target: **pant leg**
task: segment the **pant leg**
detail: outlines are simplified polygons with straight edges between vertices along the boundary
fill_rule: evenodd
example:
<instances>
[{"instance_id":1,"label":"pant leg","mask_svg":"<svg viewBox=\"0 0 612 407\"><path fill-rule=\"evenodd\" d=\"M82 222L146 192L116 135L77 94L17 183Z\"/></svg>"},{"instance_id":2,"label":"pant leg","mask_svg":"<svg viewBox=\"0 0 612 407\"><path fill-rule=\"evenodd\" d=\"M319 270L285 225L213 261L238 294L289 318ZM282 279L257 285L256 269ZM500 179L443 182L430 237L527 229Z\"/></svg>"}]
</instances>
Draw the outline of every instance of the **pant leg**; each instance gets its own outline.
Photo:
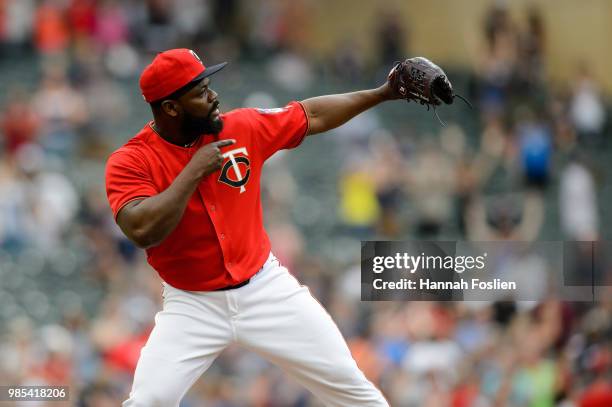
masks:
<instances>
[{"instance_id":1,"label":"pant leg","mask_svg":"<svg viewBox=\"0 0 612 407\"><path fill-rule=\"evenodd\" d=\"M228 321L227 301L223 293L194 293L176 289L166 284L164 291L164 301L163 310L156 315L154 328L146 344L141 351L129 399L123 403L123 407L177 407L180 401L192 385L212 363L219 354L233 339L232 329Z\"/></svg>"},{"instance_id":2,"label":"pant leg","mask_svg":"<svg viewBox=\"0 0 612 407\"><path fill-rule=\"evenodd\" d=\"M301 284L274 260L274 264L265 269L248 285L240 289L238 300L239 316L235 319L236 339L238 343L256 352L278 366L315 394L327 406L350 407L364 406L373 407L388 407L388 404L380 392L364 375L357 366L339 330L329 315L311 295L308 289Z\"/></svg>"}]
</instances>

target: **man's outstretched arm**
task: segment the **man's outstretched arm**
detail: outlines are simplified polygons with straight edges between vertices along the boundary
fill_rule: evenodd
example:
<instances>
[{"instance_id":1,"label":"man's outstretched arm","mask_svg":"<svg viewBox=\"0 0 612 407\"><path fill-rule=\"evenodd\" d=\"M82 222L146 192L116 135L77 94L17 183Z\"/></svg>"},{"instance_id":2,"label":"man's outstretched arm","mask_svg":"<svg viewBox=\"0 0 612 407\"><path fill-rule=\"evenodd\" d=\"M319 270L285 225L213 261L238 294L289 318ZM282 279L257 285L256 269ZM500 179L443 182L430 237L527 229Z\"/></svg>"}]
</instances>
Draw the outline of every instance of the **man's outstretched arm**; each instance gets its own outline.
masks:
<instances>
[{"instance_id":1,"label":"man's outstretched arm","mask_svg":"<svg viewBox=\"0 0 612 407\"><path fill-rule=\"evenodd\" d=\"M399 99L413 100L428 106L436 106L442 103L452 104L456 96L461 98L471 107L469 101L454 93L452 86L443 70L428 59L421 57L415 57L396 64L390 72L385 83L379 88L343 94L323 96L307 99L302 102L309 119L309 135L327 131L343 124L358 114L386 100Z\"/></svg>"},{"instance_id":2,"label":"man's outstretched arm","mask_svg":"<svg viewBox=\"0 0 612 407\"><path fill-rule=\"evenodd\" d=\"M337 127L343 124L360 113L384 101L397 98L387 82L379 88L348 93L322 96L306 99L301 102L305 109L308 116L309 124L309 128L308 135L324 132Z\"/></svg>"}]
</instances>

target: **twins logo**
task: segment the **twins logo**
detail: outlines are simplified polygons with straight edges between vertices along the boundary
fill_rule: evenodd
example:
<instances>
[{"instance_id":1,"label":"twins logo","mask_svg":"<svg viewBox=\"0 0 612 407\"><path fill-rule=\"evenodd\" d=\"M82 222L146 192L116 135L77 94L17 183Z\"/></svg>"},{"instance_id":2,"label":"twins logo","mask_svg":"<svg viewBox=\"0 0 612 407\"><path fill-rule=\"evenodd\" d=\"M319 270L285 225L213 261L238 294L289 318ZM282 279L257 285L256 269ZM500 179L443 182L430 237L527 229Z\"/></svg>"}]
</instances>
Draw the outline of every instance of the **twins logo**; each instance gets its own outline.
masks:
<instances>
[{"instance_id":1,"label":"twins logo","mask_svg":"<svg viewBox=\"0 0 612 407\"><path fill-rule=\"evenodd\" d=\"M202 60L200 58L193 50L189 50L189 51L197 60L199 62L202 64L203 64Z\"/></svg>"},{"instance_id":2,"label":"twins logo","mask_svg":"<svg viewBox=\"0 0 612 407\"><path fill-rule=\"evenodd\" d=\"M229 158L229 160L223 165L219 179L219 181L235 188L240 188L240 194L246 191L245 185L247 184L250 174L250 162L248 158L247 148L243 147L228 151L222 154L222 158ZM230 178L229 174L230 168L233 168L233 177ZM241 169L241 168L243 164L245 171L244 176Z\"/></svg>"}]
</instances>

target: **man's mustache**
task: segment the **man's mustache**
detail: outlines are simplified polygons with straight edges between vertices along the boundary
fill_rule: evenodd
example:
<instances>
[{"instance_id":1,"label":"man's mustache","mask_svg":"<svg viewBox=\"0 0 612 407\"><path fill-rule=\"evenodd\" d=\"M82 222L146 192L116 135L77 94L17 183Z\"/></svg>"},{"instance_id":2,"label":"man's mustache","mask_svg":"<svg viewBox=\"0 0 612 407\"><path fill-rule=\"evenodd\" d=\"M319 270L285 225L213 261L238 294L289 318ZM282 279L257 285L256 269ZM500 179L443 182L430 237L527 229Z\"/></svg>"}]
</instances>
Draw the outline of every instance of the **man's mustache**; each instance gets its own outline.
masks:
<instances>
[{"instance_id":1,"label":"man's mustache","mask_svg":"<svg viewBox=\"0 0 612 407\"><path fill-rule=\"evenodd\" d=\"M209 111L207 117L209 120L212 114L218 107L220 103L218 100L215 100L215 102L213 102L213 105Z\"/></svg>"}]
</instances>

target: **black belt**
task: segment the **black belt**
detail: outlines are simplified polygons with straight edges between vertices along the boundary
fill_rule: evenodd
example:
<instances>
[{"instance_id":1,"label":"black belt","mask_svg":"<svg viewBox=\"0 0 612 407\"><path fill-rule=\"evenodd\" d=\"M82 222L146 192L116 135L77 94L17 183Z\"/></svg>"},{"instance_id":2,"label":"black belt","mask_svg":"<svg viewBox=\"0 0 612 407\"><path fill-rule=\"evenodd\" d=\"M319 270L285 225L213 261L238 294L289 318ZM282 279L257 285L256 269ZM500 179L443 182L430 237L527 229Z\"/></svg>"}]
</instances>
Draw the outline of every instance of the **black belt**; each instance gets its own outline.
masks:
<instances>
[{"instance_id":1,"label":"black belt","mask_svg":"<svg viewBox=\"0 0 612 407\"><path fill-rule=\"evenodd\" d=\"M231 285L224 287L213 290L215 291L224 291L228 290L235 289L242 287L246 285L250 282L250 279L248 279L244 281L235 285Z\"/></svg>"}]
</instances>

